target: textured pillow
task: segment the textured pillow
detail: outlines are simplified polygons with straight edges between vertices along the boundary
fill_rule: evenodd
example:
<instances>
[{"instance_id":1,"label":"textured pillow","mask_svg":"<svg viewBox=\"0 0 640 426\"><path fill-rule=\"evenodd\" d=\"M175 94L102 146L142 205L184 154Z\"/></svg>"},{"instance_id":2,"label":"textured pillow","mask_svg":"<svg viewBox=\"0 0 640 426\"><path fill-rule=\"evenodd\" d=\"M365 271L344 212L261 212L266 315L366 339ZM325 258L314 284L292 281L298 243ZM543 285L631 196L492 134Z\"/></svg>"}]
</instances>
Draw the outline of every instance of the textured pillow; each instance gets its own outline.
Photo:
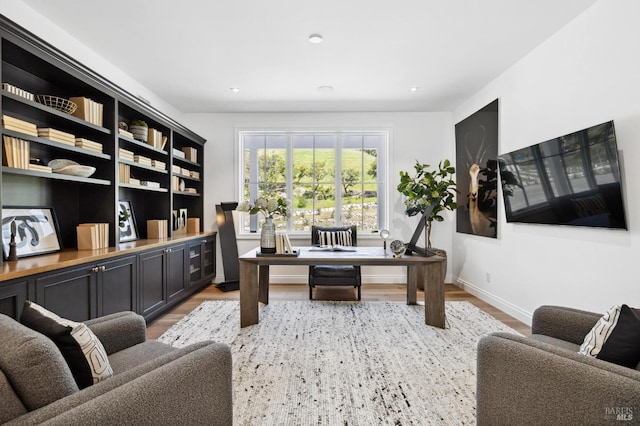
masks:
<instances>
[{"instance_id":1,"label":"textured pillow","mask_svg":"<svg viewBox=\"0 0 640 426\"><path fill-rule=\"evenodd\" d=\"M85 324L64 319L32 302L26 301L20 320L22 324L49 337L59 349L68 365L79 388L82 389L113 376L113 372L108 360L106 351L97 337Z\"/></svg>"},{"instance_id":2,"label":"textured pillow","mask_svg":"<svg viewBox=\"0 0 640 426\"><path fill-rule=\"evenodd\" d=\"M322 245L335 245L352 246L351 229L344 231L319 231L319 243Z\"/></svg>"},{"instance_id":3,"label":"textured pillow","mask_svg":"<svg viewBox=\"0 0 640 426\"><path fill-rule=\"evenodd\" d=\"M632 368L636 367L640 361L640 310L633 309L626 305L619 305L613 307L601 318L587 335L580 349L580 353L610 362Z\"/></svg>"},{"instance_id":4,"label":"textured pillow","mask_svg":"<svg viewBox=\"0 0 640 426\"><path fill-rule=\"evenodd\" d=\"M21 324L8 316L0 314L0 368L28 411L34 410L39 408L78 391L78 387L69 368L56 345L47 337ZM1 423L9 419L3 416L20 414L19 411L10 410L8 404L8 398L3 392L0 401Z\"/></svg>"}]
</instances>

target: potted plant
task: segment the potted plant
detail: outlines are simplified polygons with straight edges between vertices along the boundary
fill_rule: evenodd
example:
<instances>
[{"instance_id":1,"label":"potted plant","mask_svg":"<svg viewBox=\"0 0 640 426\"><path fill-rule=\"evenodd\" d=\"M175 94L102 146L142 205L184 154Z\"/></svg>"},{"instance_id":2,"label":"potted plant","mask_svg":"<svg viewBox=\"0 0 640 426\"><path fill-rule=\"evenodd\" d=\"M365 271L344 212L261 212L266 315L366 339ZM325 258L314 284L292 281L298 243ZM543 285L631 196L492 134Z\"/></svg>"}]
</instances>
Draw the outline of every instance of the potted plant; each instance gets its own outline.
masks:
<instances>
[{"instance_id":1,"label":"potted plant","mask_svg":"<svg viewBox=\"0 0 640 426\"><path fill-rule=\"evenodd\" d=\"M428 250L432 251L431 239L432 221L442 222L445 218L440 214L446 210L453 211L458 207L455 201L456 189L456 184L452 177L455 172L455 167L451 165L450 161L446 159L441 161L436 169L429 171L430 165L421 163L416 160L415 168L415 175L411 176L408 172L400 171L400 182L397 187L398 191L406 197L404 201L407 215L412 216L423 213L427 206L435 205L427 220L426 229L426 245Z\"/></svg>"},{"instance_id":2,"label":"potted plant","mask_svg":"<svg viewBox=\"0 0 640 426\"><path fill-rule=\"evenodd\" d=\"M143 120L132 120L129 126L129 130L133 135L134 139L140 140L146 143L148 135L148 124Z\"/></svg>"}]
</instances>

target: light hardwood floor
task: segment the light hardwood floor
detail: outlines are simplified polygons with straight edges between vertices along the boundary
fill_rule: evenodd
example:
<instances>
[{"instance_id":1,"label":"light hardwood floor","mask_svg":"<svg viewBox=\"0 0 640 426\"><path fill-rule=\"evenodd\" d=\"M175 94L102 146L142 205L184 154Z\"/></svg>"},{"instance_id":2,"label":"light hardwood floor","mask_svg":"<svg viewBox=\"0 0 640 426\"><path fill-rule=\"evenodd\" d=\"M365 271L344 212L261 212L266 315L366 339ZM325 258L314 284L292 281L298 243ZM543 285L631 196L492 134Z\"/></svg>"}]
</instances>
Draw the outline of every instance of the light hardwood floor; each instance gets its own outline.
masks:
<instances>
[{"instance_id":1,"label":"light hardwood floor","mask_svg":"<svg viewBox=\"0 0 640 426\"><path fill-rule=\"evenodd\" d=\"M209 300L239 300L239 291L223 292L213 284L189 298L169 312L147 326L147 339L156 339L173 325L203 302ZM531 330L529 326L515 319L496 308L452 284L447 284L445 290L445 301L468 301L513 329L525 335L531 334ZM406 286L401 284L362 284L362 301L406 301ZM308 300L308 284L269 284L269 300ZM318 287L314 292L314 300L356 300L355 290L351 287ZM424 300L423 291L418 291L418 301Z\"/></svg>"}]
</instances>

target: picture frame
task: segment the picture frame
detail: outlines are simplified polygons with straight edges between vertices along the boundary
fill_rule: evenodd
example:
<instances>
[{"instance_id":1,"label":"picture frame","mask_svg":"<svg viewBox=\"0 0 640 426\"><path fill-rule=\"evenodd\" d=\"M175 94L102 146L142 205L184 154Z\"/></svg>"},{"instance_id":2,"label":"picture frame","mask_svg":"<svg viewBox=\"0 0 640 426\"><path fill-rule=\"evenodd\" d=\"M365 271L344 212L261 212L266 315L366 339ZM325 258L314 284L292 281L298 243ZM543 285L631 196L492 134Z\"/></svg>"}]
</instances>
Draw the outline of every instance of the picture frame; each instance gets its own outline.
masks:
<instances>
[{"instance_id":1,"label":"picture frame","mask_svg":"<svg viewBox=\"0 0 640 426\"><path fill-rule=\"evenodd\" d=\"M59 227L56 215L53 207L15 206L6 206L2 208L2 246L4 259L8 259L10 250L12 221L16 223L15 241L17 258L33 256L60 251L62 250Z\"/></svg>"},{"instance_id":2,"label":"picture frame","mask_svg":"<svg viewBox=\"0 0 640 426\"><path fill-rule=\"evenodd\" d=\"M119 243L138 240L140 237L131 202L127 200L118 200L118 215L119 237Z\"/></svg>"},{"instance_id":3,"label":"picture frame","mask_svg":"<svg viewBox=\"0 0 640 426\"><path fill-rule=\"evenodd\" d=\"M179 235L186 234L187 230L187 224L188 212L186 208L181 208L177 210L173 210L173 220L172 235Z\"/></svg>"}]
</instances>

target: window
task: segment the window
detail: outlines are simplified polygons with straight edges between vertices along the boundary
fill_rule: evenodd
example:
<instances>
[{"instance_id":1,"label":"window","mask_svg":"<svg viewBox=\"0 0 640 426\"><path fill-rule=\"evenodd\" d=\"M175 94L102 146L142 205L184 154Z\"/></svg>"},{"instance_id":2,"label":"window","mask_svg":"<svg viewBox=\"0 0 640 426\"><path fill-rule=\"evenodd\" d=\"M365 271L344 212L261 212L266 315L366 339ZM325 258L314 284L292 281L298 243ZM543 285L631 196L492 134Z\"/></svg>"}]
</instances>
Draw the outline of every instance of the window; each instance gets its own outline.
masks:
<instances>
[{"instance_id":1,"label":"window","mask_svg":"<svg viewBox=\"0 0 640 426\"><path fill-rule=\"evenodd\" d=\"M240 200L252 202L259 197L273 198L281 196L291 201L292 218L278 218L274 220L278 229L307 234L312 225L356 225L361 232L376 232L383 227L386 219L387 143L388 131L354 132L273 132L241 131L239 135L241 157L241 189ZM240 233L257 232L262 216L242 214Z\"/></svg>"}]
</instances>

